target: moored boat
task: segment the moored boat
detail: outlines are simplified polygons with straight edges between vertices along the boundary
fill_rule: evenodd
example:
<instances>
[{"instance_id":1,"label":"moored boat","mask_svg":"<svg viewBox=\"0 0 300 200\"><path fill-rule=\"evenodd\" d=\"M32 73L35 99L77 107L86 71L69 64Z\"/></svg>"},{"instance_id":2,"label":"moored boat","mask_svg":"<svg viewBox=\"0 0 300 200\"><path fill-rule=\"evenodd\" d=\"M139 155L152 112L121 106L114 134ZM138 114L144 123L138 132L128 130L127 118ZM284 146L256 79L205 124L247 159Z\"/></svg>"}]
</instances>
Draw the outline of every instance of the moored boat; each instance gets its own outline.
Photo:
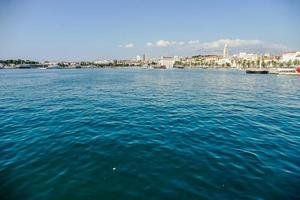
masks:
<instances>
[{"instance_id":1,"label":"moored boat","mask_svg":"<svg viewBox=\"0 0 300 200\"><path fill-rule=\"evenodd\" d=\"M181 69L183 69L186 68L182 65L174 65L174 68Z\"/></svg>"},{"instance_id":2,"label":"moored boat","mask_svg":"<svg viewBox=\"0 0 300 200\"><path fill-rule=\"evenodd\" d=\"M300 76L300 67L295 67L297 68L282 68L278 69L278 75L289 75L296 76Z\"/></svg>"},{"instance_id":3,"label":"moored boat","mask_svg":"<svg viewBox=\"0 0 300 200\"><path fill-rule=\"evenodd\" d=\"M247 72L245 73L250 74L269 74L269 71L265 69L249 69L245 71Z\"/></svg>"},{"instance_id":4,"label":"moored boat","mask_svg":"<svg viewBox=\"0 0 300 200\"><path fill-rule=\"evenodd\" d=\"M260 60L259 64L260 62L259 68L249 69L246 70L246 73L249 74L269 74L269 70L267 69L262 68L262 56L261 56Z\"/></svg>"},{"instance_id":5,"label":"moored boat","mask_svg":"<svg viewBox=\"0 0 300 200\"><path fill-rule=\"evenodd\" d=\"M153 69L166 69L168 68L164 65L161 65L157 66L153 66Z\"/></svg>"},{"instance_id":6,"label":"moored boat","mask_svg":"<svg viewBox=\"0 0 300 200\"><path fill-rule=\"evenodd\" d=\"M278 73L291 73L295 72L295 68L279 68L277 69Z\"/></svg>"}]
</instances>

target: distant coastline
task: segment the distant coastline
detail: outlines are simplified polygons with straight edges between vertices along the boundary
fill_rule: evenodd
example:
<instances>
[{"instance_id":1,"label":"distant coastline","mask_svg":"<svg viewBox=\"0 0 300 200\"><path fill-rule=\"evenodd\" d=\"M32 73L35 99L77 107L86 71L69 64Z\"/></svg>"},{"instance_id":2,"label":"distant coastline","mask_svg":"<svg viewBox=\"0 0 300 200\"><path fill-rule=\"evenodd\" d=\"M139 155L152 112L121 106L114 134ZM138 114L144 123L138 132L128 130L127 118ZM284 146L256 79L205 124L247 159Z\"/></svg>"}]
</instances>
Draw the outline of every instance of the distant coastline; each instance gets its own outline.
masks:
<instances>
[{"instance_id":1,"label":"distant coastline","mask_svg":"<svg viewBox=\"0 0 300 200\"><path fill-rule=\"evenodd\" d=\"M268 54L263 55L243 53L238 53L240 54L230 56L226 53L222 56L218 55L200 55L185 57L170 56L150 59L147 59L145 53L142 59L137 55L137 59L113 60L80 61L75 62L73 61L46 61L42 62L30 60L16 59L0 60L0 69L35 69L39 68L44 69L63 69L86 68L109 68L126 67L149 68L181 68L179 69L188 68L201 68L205 69L210 68L235 68L243 70L260 68L271 69L285 68L298 67L300 64L300 51L295 52L288 52L276 56ZM224 47L224 53L226 50Z\"/></svg>"}]
</instances>

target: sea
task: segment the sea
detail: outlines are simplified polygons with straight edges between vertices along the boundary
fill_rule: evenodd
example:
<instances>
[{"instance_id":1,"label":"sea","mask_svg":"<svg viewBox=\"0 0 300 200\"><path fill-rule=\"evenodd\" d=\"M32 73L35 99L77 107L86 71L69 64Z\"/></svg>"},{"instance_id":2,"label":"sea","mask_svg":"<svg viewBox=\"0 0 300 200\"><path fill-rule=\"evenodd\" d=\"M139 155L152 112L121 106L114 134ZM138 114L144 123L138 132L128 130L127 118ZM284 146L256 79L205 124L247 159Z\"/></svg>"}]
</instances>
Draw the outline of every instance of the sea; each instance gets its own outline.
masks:
<instances>
[{"instance_id":1,"label":"sea","mask_svg":"<svg viewBox=\"0 0 300 200\"><path fill-rule=\"evenodd\" d=\"M6 69L0 70L0 200L101 200L109 199L128 200L157 200L230 199L269 200L300 199L300 77L292 76L263 75L247 74L243 71L231 69L185 69L163 70L128 68L106 68L102 69Z\"/></svg>"}]
</instances>

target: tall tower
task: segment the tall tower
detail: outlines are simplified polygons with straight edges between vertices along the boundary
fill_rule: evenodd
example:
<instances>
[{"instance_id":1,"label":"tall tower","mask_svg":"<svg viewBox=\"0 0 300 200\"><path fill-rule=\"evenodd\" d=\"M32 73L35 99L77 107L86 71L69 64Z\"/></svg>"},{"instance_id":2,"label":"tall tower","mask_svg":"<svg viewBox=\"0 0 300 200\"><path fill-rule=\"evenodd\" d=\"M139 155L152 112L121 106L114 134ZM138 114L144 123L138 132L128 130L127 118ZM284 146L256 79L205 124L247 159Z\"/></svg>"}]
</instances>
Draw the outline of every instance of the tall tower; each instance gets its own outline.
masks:
<instances>
[{"instance_id":1,"label":"tall tower","mask_svg":"<svg viewBox=\"0 0 300 200\"><path fill-rule=\"evenodd\" d=\"M147 57L146 54L143 54L142 61L145 62L147 61Z\"/></svg>"},{"instance_id":2,"label":"tall tower","mask_svg":"<svg viewBox=\"0 0 300 200\"><path fill-rule=\"evenodd\" d=\"M227 58L228 56L228 47L227 42L224 47L223 54L223 58Z\"/></svg>"}]
</instances>

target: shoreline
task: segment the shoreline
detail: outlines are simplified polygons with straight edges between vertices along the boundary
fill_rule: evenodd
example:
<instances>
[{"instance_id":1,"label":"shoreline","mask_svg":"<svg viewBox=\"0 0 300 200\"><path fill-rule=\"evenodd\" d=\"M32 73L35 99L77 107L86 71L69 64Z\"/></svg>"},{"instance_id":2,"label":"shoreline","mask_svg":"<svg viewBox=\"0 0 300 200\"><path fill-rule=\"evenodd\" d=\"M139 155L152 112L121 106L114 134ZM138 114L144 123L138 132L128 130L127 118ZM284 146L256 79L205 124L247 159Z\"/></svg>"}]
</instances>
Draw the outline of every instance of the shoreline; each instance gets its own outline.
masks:
<instances>
[{"instance_id":1,"label":"shoreline","mask_svg":"<svg viewBox=\"0 0 300 200\"><path fill-rule=\"evenodd\" d=\"M44 70L45 69L49 70L54 69L116 69L120 68L137 69L156 69L154 70L162 69L166 70L168 69L160 68L155 68L155 66L148 66L150 67L142 66L104 66L100 67L96 66L87 66L63 67L59 66L51 67L38 67L32 66L34 67L29 66L23 67L14 67L2 66L1 68L0 66L0 70L11 69L17 69L15 70L21 69L19 70L24 69L26 70L31 69L40 69ZM181 69L179 70L188 69L202 69L206 70L211 69L234 69L244 71L251 69L252 70L260 69L259 67L255 68L249 68L229 67L218 67L198 66L195 66L191 67L174 67L170 69ZM281 67L263 68L266 70L273 71L271 70L284 69L288 69L293 68L298 66L292 66L290 67L284 67L286 68Z\"/></svg>"}]
</instances>

